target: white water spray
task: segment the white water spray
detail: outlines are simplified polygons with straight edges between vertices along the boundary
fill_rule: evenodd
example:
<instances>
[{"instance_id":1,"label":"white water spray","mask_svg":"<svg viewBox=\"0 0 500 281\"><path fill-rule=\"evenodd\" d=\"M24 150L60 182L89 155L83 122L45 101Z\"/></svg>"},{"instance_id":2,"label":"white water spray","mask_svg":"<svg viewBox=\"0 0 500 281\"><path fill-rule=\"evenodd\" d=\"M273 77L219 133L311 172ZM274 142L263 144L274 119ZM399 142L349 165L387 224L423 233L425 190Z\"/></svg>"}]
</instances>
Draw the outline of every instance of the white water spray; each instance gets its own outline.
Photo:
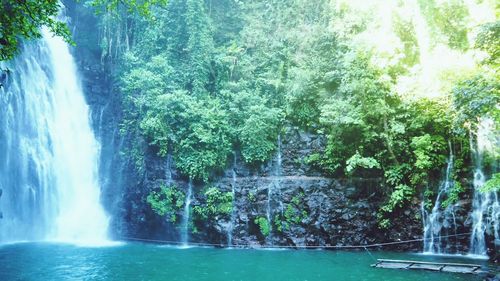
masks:
<instances>
[{"instance_id":1,"label":"white water spray","mask_svg":"<svg viewBox=\"0 0 500 281\"><path fill-rule=\"evenodd\" d=\"M233 235L234 225L236 218L235 198L236 188L237 175L236 174L236 165L237 161L236 154L237 153L233 152L233 157L232 178L232 208L230 220L229 225L227 232L227 240L228 246L232 246Z\"/></svg>"},{"instance_id":2,"label":"white water spray","mask_svg":"<svg viewBox=\"0 0 500 281\"><path fill-rule=\"evenodd\" d=\"M485 173L483 170L483 162L485 154L494 155L498 142L498 136L495 132L495 125L493 120L484 118L480 120L477 133L476 142L471 136L471 151L473 151L473 157L475 165L473 184L474 190L472 220L472 232L470 240L470 250L468 254L482 256L486 256L487 252L486 239L487 234L494 237L496 241L500 241L500 202L498 192L481 192L480 190L484 185L486 181Z\"/></svg>"},{"instance_id":3,"label":"white water spray","mask_svg":"<svg viewBox=\"0 0 500 281\"><path fill-rule=\"evenodd\" d=\"M189 245L189 234L190 212L190 208L192 200L192 179L189 179L188 188L186 196L186 201L184 207L184 212L182 224L181 237L181 241L183 246L185 247Z\"/></svg>"},{"instance_id":4,"label":"white water spray","mask_svg":"<svg viewBox=\"0 0 500 281\"><path fill-rule=\"evenodd\" d=\"M0 146L0 161L1 185L4 191L0 206L4 213L4 219L0 220L0 241L23 240L52 240L89 245L97 245L106 242L108 226L108 219L100 202L100 189L98 181L98 163L100 147L90 126L89 110L84 99L75 63L67 45L61 38L50 35L48 31L43 30L43 38L39 41L26 43L20 55L14 60L4 67L11 69L6 85L0 89L1 122L0 127L3 140Z\"/></svg>"},{"instance_id":5,"label":"white water spray","mask_svg":"<svg viewBox=\"0 0 500 281\"><path fill-rule=\"evenodd\" d=\"M278 205L281 215L283 215L284 208L283 203L281 199L281 187L282 165L282 147L281 135L278 135L277 146L276 163L275 163L273 175L275 178L268 188L267 201L266 212L266 216L269 226L269 235L266 239L272 243L272 234L273 228L272 219L272 204L271 206L273 200L277 201Z\"/></svg>"},{"instance_id":6,"label":"white water spray","mask_svg":"<svg viewBox=\"0 0 500 281\"><path fill-rule=\"evenodd\" d=\"M454 183L452 176L454 156L451 144L449 142L449 147L450 153L447 162L447 166L444 178L440 186L434 206L430 214L425 209L425 202L422 203L422 212L424 227L424 248L423 252L427 254L451 254L450 249L457 247L447 238L443 238L442 236L448 237L450 235L457 234L454 208L455 206L450 204L443 210L442 206L443 200L448 196L450 191L453 187Z\"/></svg>"},{"instance_id":7,"label":"white water spray","mask_svg":"<svg viewBox=\"0 0 500 281\"><path fill-rule=\"evenodd\" d=\"M172 162L172 157L170 153L168 153L166 157L165 177L166 185L168 186L171 184L172 180L172 172L171 168Z\"/></svg>"}]
</instances>

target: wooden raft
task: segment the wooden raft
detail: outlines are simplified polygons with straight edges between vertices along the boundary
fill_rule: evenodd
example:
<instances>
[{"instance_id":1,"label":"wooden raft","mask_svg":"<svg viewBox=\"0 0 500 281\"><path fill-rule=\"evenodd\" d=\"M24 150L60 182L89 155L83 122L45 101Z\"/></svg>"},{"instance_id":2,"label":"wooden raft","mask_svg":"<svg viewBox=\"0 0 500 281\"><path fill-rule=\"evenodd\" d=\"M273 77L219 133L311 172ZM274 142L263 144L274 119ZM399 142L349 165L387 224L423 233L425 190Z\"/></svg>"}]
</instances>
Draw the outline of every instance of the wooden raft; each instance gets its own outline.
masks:
<instances>
[{"instance_id":1,"label":"wooden raft","mask_svg":"<svg viewBox=\"0 0 500 281\"><path fill-rule=\"evenodd\" d=\"M372 267L382 268L399 269L414 269L444 272L446 272L472 274L485 273L486 271L481 270L481 265L473 264L449 263L428 262L418 261L399 260L381 259L377 259L377 263L372 265Z\"/></svg>"}]
</instances>

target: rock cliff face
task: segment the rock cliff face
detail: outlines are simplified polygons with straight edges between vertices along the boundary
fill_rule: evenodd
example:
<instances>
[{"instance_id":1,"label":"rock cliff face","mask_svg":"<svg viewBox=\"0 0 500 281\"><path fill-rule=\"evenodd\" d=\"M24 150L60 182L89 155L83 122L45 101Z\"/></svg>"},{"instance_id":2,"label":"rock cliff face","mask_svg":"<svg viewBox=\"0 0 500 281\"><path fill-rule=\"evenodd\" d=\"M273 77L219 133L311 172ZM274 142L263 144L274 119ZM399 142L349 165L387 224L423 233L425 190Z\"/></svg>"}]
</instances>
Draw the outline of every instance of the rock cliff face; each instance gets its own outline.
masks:
<instances>
[{"instance_id":1,"label":"rock cliff face","mask_svg":"<svg viewBox=\"0 0 500 281\"><path fill-rule=\"evenodd\" d=\"M416 198L409 208L398 211L390 229L378 229L376 212L384 202L385 189L380 179L372 178L337 179L325 177L321 172L306 164L305 157L316 151L321 151L325 139L290 127L283 133L280 149L272 160L260 167L250 167L243 162L237 150L225 172L214 176L213 185L226 192L234 192L233 213L229 216L221 216L214 219L196 223L197 232L190 235L190 241L226 245L231 235L231 244L246 245L357 245L417 239L422 238L421 202ZM121 94L113 87L112 64L102 60L96 23L92 14L69 1L66 5L74 27L74 39L77 44L73 51L82 76L85 93L92 112L92 123L97 136L101 143L100 175L102 192L102 201L111 217L111 234L116 239L142 238L179 241L182 231L180 223L172 223L154 213L146 201L147 195L167 181L170 173L172 183L182 190L187 191L188 181L175 170L175 163L171 163L169 171L166 159L158 157L155 150L143 143L141 148L144 152L144 169L138 172L131 157L120 152L130 151L132 136L119 130L121 119ZM466 232L470 227L469 213L470 201L463 201L457 216L460 232ZM206 185L202 183L194 183L194 198L192 207L204 202L203 190ZM395 248L410 250L422 250L422 243L396 244ZM265 235L257 221L258 217L270 221L269 234ZM467 243L465 239L458 242L466 249ZM182 217L184 213L180 209L177 216Z\"/></svg>"},{"instance_id":2,"label":"rock cliff face","mask_svg":"<svg viewBox=\"0 0 500 281\"><path fill-rule=\"evenodd\" d=\"M304 163L304 158L313 150L320 149L323 143L321 138L290 128L283 137L283 143L281 147L282 165L278 168L276 157L266 165L258 167L249 167L243 163L237 152L235 162L211 184L226 192L234 191L233 214L229 216L221 216L214 219L196 223L197 232L190 235L192 242L212 243L223 246L227 245L230 234L234 245L288 245L292 246L317 245L358 245L385 242L418 239L422 236L422 223L420 217L420 203L415 201L412 207L399 213L393 227L387 230L380 230L377 225L377 210L383 202L383 186L379 179L336 179L324 177L320 173ZM156 156L154 151L149 150L146 156L146 167L143 177L139 179L132 177L133 173L125 175L127 179L123 192L119 195L120 206L118 212L113 213L114 221L120 221L121 228L114 229L117 237L128 238L132 237L158 239L170 241L180 241L181 225L168 222L154 213L146 202L147 195L167 181L167 174L172 174L172 184L187 192L188 181L175 170L175 162L171 166L170 171L166 171L166 159ZM201 204L205 201L202 191L207 184L195 183L193 206ZM270 219L270 234L264 235L255 220L260 217ZM421 250L421 243L398 245L393 248ZM182 210L178 210L178 216L183 217Z\"/></svg>"},{"instance_id":3,"label":"rock cliff face","mask_svg":"<svg viewBox=\"0 0 500 281\"><path fill-rule=\"evenodd\" d=\"M125 192L123 181L128 170L129 162L120 154L120 150L126 146L127 138L119 132L119 126L122 117L121 94L113 88L112 64L101 57L102 51L99 45L101 35L97 19L90 9L85 8L74 0L64 1L67 14L70 20L69 24L76 46L71 50L77 64L86 100L90 108L92 126L101 146L99 174L101 189L101 199L105 208L111 216L111 230L118 233L125 227L121 223L122 196Z\"/></svg>"}]
</instances>

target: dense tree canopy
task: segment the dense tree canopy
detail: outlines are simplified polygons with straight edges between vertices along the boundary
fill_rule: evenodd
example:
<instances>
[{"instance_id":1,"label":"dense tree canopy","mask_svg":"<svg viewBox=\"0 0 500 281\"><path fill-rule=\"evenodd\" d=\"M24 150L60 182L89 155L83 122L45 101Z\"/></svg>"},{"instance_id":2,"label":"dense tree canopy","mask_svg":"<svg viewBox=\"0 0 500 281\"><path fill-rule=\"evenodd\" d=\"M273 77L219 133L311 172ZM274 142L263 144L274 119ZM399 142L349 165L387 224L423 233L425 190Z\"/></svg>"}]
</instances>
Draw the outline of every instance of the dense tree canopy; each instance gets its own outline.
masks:
<instances>
[{"instance_id":1,"label":"dense tree canopy","mask_svg":"<svg viewBox=\"0 0 500 281\"><path fill-rule=\"evenodd\" d=\"M130 120L139 119L139 123L130 122L127 131L135 131L138 139L144 138L163 155L172 154L179 168L187 177L209 181L213 172L224 168L232 150L239 150L247 164L258 164L270 159L276 149L276 141L283 127L294 126L326 137L325 149L311 152L305 161L332 176L359 176L383 178L387 200L379 215L381 227L388 227L395 210L402 208L419 193L431 194L434 182L440 178L451 149L459 158L455 163L453 178L456 182L455 189L445 201L449 204L457 200L464 190L460 180L471 175L465 164L470 163L469 138L464 131L474 131L478 118L487 117L498 120L499 86L496 72L498 47L496 41L497 23L487 23L471 30L469 8L461 1L438 2L431 0L418 1L417 7L375 1L369 5L339 1L335 6L327 1L283 0L245 2L228 0L171 0L164 10L153 10L154 25L139 19L132 33L137 43L121 56L119 78L127 100L126 109L131 111ZM469 53L483 51L485 59L478 61L473 71L463 72L432 66L434 53L441 52L467 61ZM371 10L384 8L391 10L389 26L370 16ZM380 46L370 38L378 32L392 36ZM430 82L423 81L428 70L437 71L439 77ZM475 42L470 43L471 31L478 33ZM408 17L409 7L413 13Z\"/></svg>"},{"instance_id":2,"label":"dense tree canopy","mask_svg":"<svg viewBox=\"0 0 500 281\"><path fill-rule=\"evenodd\" d=\"M0 60L11 60L17 52L20 44L24 40L42 38L42 29L45 28L56 36L60 36L66 41L73 44L70 32L66 24L65 20L58 17L62 8L61 1L57 0L2 0L0 4ZM152 7L165 5L168 0L91 0L86 3L96 8L96 11L116 11L123 6L129 13L137 13L144 16L149 16Z\"/></svg>"}]
</instances>

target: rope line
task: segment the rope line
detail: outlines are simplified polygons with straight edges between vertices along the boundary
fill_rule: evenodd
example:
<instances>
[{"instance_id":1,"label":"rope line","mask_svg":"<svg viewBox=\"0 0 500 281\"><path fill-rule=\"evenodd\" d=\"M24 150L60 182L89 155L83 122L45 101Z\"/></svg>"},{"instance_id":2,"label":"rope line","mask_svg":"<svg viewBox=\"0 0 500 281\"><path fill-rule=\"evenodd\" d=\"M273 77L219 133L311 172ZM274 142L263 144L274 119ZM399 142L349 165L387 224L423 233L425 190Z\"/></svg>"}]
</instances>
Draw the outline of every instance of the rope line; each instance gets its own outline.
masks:
<instances>
[{"instance_id":1,"label":"rope line","mask_svg":"<svg viewBox=\"0 0 500 281\"><path fill-rule=\"evenodd\" d=\"M396 241L363 245L294 245L253 245L233 244L233 245L218 243L220 244L214 243L192 242L186 243L178 241L152 239L132 237L128 237L122 236L121 239L125 240L146 242L177 245L196 246L221 247L244 248L288 248L305 249L309 248L314 249L356 249L363 248L368 251L367 247L368 248L382 247L386 246L402 244L406 244L425 241L434 239L432 238L424 238L400 241ZM469 235L472 233L468 232L469 233L463 233L450 235L440 236L440 238L456 237Z\"/></svg>"},{"instance_id":2,"label":"rope line","mask_svg":"<svg viewBox=\"0 0 500 281\"><path fill-rule=\"evenodd\" d=\"M369 248L364 247L365 250L372 259L376 262L378 261L376 260L368 249Z\"/></svg>"}]
</instances>

